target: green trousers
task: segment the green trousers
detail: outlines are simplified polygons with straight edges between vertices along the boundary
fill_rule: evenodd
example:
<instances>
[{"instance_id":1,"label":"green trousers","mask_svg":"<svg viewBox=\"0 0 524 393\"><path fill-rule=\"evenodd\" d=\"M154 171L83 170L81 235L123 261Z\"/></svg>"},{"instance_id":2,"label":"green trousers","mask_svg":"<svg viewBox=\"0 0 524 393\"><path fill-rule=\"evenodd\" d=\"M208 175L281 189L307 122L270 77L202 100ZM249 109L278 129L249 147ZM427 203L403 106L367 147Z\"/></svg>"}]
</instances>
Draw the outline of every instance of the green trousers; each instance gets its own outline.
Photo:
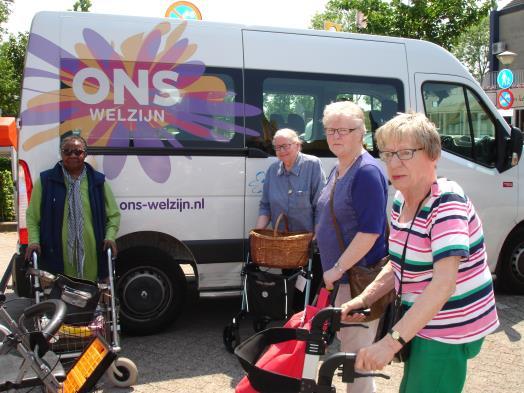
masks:
<instances>
[{"instance_id":1,"label":"green trousers","mask_svg":"<svg viewBox=\"0 0 524 393\"><path fill-rule=\"evenodd\" d=\"M400 393L461 393L466 379L467 364L467 360L476 356L480 351L484 339L464 344L449 344L415 337L411 342L411 351L410 356L404 367L404 373L400 388Z\"/></svg>"}]
</instances>

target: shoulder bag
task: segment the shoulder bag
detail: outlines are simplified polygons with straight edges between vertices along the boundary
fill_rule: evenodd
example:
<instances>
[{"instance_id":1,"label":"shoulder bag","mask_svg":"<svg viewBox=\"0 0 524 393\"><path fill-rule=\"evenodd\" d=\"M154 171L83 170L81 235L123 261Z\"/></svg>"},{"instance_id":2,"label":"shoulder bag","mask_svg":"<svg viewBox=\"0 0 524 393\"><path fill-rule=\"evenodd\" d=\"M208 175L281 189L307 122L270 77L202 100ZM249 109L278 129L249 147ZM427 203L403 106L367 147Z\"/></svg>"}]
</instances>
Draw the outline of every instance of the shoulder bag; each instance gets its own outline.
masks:
<instances>
[{"instance_id":1,"label":"shoulder bag","mask_svg":"<svg viewBox=\"0 0 524 393\"><path fill-rule=\"evenodd\" d=\"M385 256L373 265L365 267L363 266L352 266L347 273L348 275L351 294L353 298L361 294L367 286L373 282L382 269L389 261L389 256ZM392 290L386 294L371 305L371 311L364 321L369 322L381 317L384 312L386 307L392 300L394 296L394 290ZM337 180L336 177L334 183L330 197L330 210L336 234L342 254L346 248L343 239L339 225L334 212L334 194ZM386 224L386 233L388 232L387 223Z\"/></svg>"},{"instance_id":2,"label":"shoulder bag","mask_svg":"<svg viewBox=\"0 0 524 393\"><path fill-rule=\"evenodd\" d=\"M379 324L376 337L375 342L380 340L388 334L396 324L404 315L404 311L402 305L402 285L406 254L409 237L411 230L424 200L429 196L429 191L428 194L420 201L415 214L408 230L401 258L399 263L401 267L399 286L399 289L393 300L388 304ZM409 358L411 342L407 342L401 349L400 351L395 354L393 361L398 362L404 362Z\"/></svg>"}]
</instances>

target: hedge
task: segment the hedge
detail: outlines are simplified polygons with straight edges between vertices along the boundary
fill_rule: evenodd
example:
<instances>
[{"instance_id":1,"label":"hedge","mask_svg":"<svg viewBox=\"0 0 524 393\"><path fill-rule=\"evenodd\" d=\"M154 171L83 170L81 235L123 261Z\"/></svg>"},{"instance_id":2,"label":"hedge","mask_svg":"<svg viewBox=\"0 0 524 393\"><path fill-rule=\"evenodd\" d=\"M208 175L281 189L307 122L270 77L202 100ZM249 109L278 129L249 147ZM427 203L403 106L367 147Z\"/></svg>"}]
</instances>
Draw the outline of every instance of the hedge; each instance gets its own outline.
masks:
<instances>
[{"instance_id":1,"label":"hedge","mask_svg":"<svg viewBox=\"0 0 524 393\"><path fill-rule=\"evenodd\" d=\"M0 159L0 221L15 221L14 205L13 188L13 184L10 159L2 157Z\"/></svg>"}]
</instances>

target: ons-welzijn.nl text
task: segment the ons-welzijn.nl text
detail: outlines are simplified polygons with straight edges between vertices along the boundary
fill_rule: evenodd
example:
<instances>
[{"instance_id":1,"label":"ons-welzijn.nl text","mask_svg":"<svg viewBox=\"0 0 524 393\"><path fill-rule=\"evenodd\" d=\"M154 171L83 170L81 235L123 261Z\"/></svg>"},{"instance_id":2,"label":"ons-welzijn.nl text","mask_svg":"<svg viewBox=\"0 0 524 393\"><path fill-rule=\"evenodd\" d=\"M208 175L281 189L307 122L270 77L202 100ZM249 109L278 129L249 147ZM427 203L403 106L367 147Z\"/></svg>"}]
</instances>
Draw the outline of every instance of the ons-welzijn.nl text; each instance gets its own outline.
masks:
<instances>
[{"instance_id":1,"label":"ons-welzijn.nl text","mask_svg":"<svg viewBox=\"0 0 524 393\"><path fill-rule=\"evenodd\" d=\"M201 210L205 209L205 197L189 200L183 198L173 197L169 197L164 199L132 201L134 200L124 201L119 202L119 208L124 211L156 210L169 211L176 211L181 212L187 210Z\"/></svg>"}]
</instances>

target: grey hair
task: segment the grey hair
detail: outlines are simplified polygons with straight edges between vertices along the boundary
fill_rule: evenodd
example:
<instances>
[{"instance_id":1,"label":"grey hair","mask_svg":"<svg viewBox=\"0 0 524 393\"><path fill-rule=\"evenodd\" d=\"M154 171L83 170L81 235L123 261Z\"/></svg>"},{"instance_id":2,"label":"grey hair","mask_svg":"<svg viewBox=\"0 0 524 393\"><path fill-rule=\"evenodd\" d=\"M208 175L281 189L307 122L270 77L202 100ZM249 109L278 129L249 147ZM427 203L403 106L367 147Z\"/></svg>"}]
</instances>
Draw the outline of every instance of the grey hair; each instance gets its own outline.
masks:
<instances>
[{"instance_id":1,"label":"grey hair","mask_svg":"<svg viewBox=\"0 0 524 393\"><path fill-rule=\"evenodd\" d=\"M61 140L60 146L60 150L62 150L66 144L67 143L74 140L77 140L81 142L83 146L84 151L87 151L87 143L84 138L79 135L69 135Z\"/></svg>"},{"instance_id":2,"label":"grey hair","mask_svg":"<svg viewBox=\"0 0 524 393\"><path fill-rule=\"evenodd\" d=\"M301 146L302 142L298 136L297 132L292 129L288 128L283 128L278 130L277 130L273 137L273 141L276 137L284 137L290 139L292 142L297 143Z\"/></svg>"},{"instance_id":3,"label":"grey hair","mask_svg":"<svg viewBox=\"0 0 524 393\"><path fill-rule=\"evenodd\" d=\"M326 119L333 115L339 115L350 116L355 117L362 120L362 127L365 133L366 130L365 123L365 116L363 111L358 105L353 102L349 101L341 101L337 102L334 102L325 106L323 114L323 123L325 127Z\"/></svg>"},{"instance_id":4,"label":"grey hair","mask_svg":"<svg viewBox=\"0 0 524 393\"><path fill-rule=\"evenodd\" d=\"M410 138L425 151L429 158L436 161L441 155L441 141L440 136L434 123L429 120L423 113L409 112L399 114L387 122L377 130L375 135L378 149L382 151L390 140L401 141Z\"/></svg>"}]
</instances>

